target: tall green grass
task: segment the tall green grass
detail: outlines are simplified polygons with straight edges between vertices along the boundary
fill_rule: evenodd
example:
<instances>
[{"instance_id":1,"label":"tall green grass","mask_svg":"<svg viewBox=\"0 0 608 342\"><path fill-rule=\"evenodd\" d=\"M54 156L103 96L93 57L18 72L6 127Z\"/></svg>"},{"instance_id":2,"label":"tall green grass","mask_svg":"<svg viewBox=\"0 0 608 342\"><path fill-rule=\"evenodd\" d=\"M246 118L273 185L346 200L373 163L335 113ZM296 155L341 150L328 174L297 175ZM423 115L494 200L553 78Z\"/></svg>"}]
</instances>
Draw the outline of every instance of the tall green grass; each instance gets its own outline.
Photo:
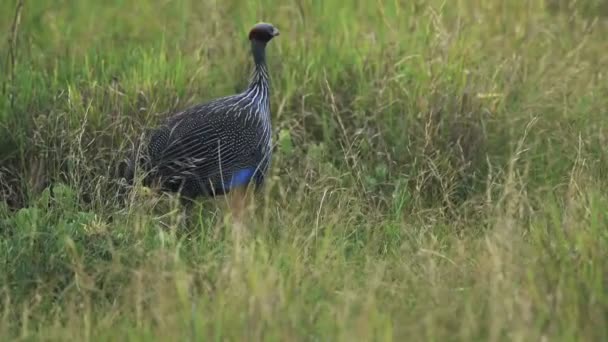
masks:
<instances>
[{"instance_id":1,"label":"tall green grass","mask_svg":"<svg viewBox=\"0 0 608 342\"><path fill-rule=\"evenodd\" d=\"M606 1L553 1L293 1L25 1L16 30L12 30L18 0L0 1L0 223L0 340L480 340L606 340L608 336L608 217L608 131L608 71ZM138 187L122 202L115 174L118 163L142 134L175 110L243 89L250 71L247 31L256 21L272 21L282 32L268 47L275 151L270 180L256 199L256 209L246 222L250 237L240 244L233 241L225 199L204 200L185 217L174 198Z\"/></svg>"}]
</instances>

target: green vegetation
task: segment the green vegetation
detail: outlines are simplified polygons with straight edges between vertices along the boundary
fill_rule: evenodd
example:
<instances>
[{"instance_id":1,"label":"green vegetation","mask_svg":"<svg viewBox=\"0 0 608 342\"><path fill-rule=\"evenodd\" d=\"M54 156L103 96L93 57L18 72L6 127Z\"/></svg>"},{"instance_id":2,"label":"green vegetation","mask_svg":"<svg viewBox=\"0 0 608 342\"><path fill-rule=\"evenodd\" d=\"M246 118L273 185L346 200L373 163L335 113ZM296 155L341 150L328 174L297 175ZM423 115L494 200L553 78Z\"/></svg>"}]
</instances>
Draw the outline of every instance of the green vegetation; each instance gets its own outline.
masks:
<instances>
[{"instance_id":1,"label":"green vegetation","mask_svg":"<svg viewBox=\"0 0 608 342\"><path fill-rule=\"evenodd\" d=\"M553 341L608 340L608 22L606 1L434 1L277 1L27 0L14 27L17 0L0 1L0 294L0 340L236 340L411 341L482 340ZM174 110L239 90L247 83L250 68L247 31L257 21L273 22L282 32L267 48L273 86L272 105L276 147L271 179L257 199L256 210L247 223L251 235L240 245L234 242L224 199L205 200L185 217L175 198L138 187L122 202L114 173L134 139Z\"/></svg>"}]
</instances>

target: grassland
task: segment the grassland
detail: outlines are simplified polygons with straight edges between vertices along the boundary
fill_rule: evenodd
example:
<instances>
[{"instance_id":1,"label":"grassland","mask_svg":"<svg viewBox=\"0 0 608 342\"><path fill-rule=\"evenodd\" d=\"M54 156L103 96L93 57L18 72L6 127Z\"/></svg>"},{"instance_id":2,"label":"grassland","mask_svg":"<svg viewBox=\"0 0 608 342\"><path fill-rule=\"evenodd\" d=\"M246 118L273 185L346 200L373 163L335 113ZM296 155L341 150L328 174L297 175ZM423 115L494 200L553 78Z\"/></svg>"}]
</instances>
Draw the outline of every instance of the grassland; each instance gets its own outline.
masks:
<instances>
[{"instance_id":1,"label":"grassland","mask_svg":"<svg viewBox=\"0 0 608 342\"><path fill-rule=\"evenodd\" d=\"M15 26L16 0L0 1L0 207L0 340L123 341L233 340L414 341L484 340L549 341L608 340L608 22L606 1L352 1L168 1L136 0L26 1ZM122 202L114 175L117 163L140 135L174 110L242 89L248 79L250 65L246 33L259 20L273 22L282 32L269 46L275 152L270 180L256 200L256 210L247 223L251 235L241 244L234 243L224 200L205 200L185 219L174 198L138 187Z\"/></svg>"}]
</instances>

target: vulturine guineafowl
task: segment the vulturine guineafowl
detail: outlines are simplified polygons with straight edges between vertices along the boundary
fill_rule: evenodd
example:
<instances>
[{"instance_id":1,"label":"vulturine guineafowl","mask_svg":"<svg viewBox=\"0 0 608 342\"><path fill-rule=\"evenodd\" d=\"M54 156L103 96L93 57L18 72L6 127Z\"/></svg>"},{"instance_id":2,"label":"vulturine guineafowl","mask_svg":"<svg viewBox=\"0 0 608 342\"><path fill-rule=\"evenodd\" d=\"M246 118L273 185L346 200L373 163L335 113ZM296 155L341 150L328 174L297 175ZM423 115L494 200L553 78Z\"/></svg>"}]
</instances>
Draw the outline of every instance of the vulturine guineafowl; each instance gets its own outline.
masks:
<instances>
[{"instance_id":1,"label":"vulturine guineafowl","mask_svg":"<svg viewBox=\"0 0 608 342\"><path fill-rule=\"evenodd\" d=\"M142 157L133 159L127 168L126 177L131 183L134 175L135 159L146 175L143 180L144 185L157 184L163 191L176 192L186 199L193 199L199 196L211 196L222 195L253 183L257 187L262 184L268 171L271 159L271 142L270 87L265 55L266 44L280 33L273 25L266 23L259 23L252 28L249 34L254 65L253 73L248 88L241 93L216 99L184 110L169 118L163 125L151 132L146 145L140 151Z\"/></svg>"}]
</instances>

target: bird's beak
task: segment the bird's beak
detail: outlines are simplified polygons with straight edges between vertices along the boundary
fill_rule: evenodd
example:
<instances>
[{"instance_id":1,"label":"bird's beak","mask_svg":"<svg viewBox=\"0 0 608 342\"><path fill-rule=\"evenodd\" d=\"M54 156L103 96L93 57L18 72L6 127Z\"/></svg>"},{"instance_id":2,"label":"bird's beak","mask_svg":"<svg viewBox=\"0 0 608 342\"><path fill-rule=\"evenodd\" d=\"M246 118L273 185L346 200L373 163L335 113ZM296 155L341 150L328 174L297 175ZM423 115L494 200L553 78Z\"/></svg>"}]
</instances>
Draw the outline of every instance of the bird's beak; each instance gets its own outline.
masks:
<instances>
[{"instance_id":1,"label":"bird's beak","mask_svg":"<svg viewBox=\"0 0 608 342\"><path fill-rule=\"evenodd\" d=\"M274 28L273 32L273 36L275 37L280 35L280 31L276 28Z\"/></svg>"}]
</instances>

